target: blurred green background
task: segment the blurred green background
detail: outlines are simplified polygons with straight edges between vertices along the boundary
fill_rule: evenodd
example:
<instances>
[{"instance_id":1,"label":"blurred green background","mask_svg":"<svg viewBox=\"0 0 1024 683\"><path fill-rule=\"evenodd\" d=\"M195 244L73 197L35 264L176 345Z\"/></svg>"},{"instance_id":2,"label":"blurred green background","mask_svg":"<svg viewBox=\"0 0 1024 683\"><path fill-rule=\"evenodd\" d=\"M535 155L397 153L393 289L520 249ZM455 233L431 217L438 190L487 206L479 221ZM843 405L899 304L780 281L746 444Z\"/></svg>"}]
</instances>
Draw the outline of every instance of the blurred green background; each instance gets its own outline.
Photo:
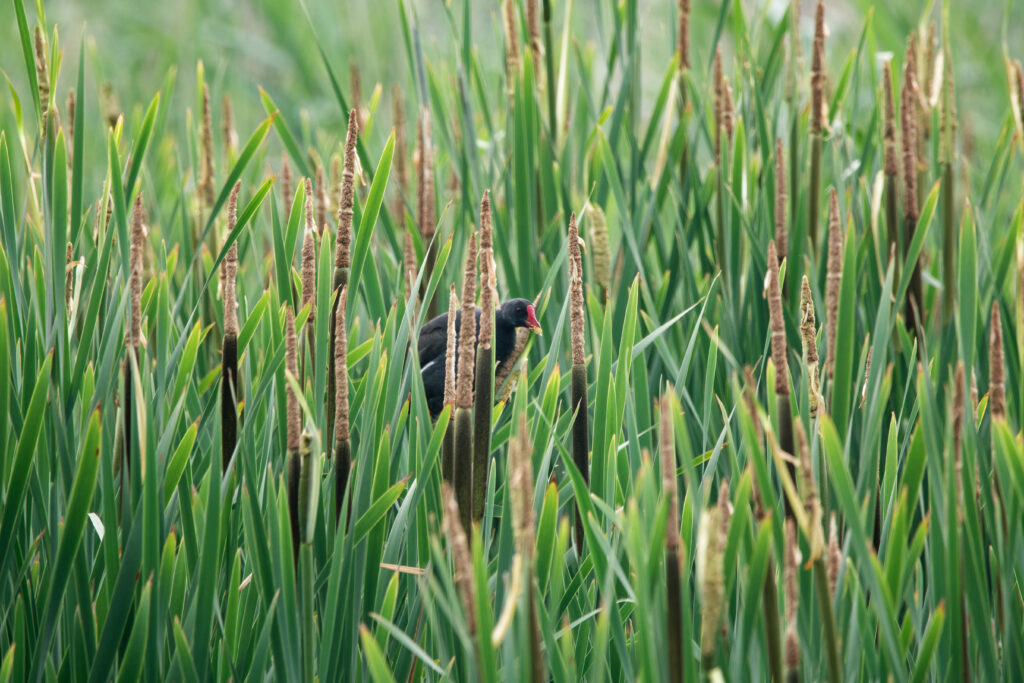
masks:
<instances>
[{"instance_id":1,"label":"blurred green background","mask_svg":"<svg viewBox=\"0 0 1024 683\"><path fill-rule=\"evenodd\" d=\"M186 108L195 108L196 62L203 59L214 94L231 93L239 135L243 140L264 115L256 86L266 88L289 121L309 121L308 129L334 130L342 138L345 120L334 97L313 37L314 25L347 95L350 63L358 62L365 108L377 83L382 87L380 124L369 131L371 148L378 149L390 127L390 90L393 84L415 93L401 34L400 2L417 18L425 61L435 67L449 70L458 58L460 29L448 18L462 16L462 0L357 0L342 2L299 2L292 0L175 0L171 2L120 0L56 0L46 3L47 20L58 24L64 57L58 100L63 101L76 66L80 41L86 37L88 122L99 123L98 86L110 81L127 115L144 106L165 81L169 69L177 68L177 83L170 115L183 132ZM952 41L960 118L961 150L970 158L972 171L987 167L999 129L1008 113L1008 85L1004 64L1004 43L1012 60L1015 46L1024 43L1024 13L1019 2L951 2ZM828 33L827 56L831 86L868 20L874 24L877 54L902 49L902 38L928 18L939 19L942 3L854 1L827 3ZM674 42L675 0L641 0L640 24L644 105L651 107ZM488 77L503 79L504 43L499 0L472 0L474 49ZM573 0L573 48L588 53L610 43L612 1ZM709 69L711 40L721 13L721 3L693 0L692 60L697 69ZM19 92L28 92L12 4L3 3L0 67ZM780 19L789 0L742 0L748 23L755 32ZM813 28L813 2L804 0L800 8L806 68ZM0 89L1 118L11 116L11 94L8 87ZM553 0L555 27L561 27L567 0ZM731 31L723 28L724 50L730 50ZM604 64L606 55L599 54L594 63ZM29 7L29 24L36 23Z\"/></svg>"}]
</instances>

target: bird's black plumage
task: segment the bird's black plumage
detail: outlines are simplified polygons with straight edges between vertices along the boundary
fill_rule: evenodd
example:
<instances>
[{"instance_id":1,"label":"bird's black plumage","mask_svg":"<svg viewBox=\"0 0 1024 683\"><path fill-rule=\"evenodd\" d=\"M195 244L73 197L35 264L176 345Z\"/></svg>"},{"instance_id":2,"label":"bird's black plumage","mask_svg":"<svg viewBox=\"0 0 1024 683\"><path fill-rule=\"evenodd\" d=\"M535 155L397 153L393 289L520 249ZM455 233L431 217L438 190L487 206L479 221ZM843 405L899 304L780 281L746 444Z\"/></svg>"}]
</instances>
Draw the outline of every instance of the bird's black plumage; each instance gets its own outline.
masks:
<instances>
[{"instance_id":1,"label":"bird's black plumage","mask_svg":"<svg viewBox=\"0 0 1024 683\"><path fill-rule=\"evenodd\" d=\"M422 326L418 339L418 353L422 378L428 406L432 415L438 415L443 407L443 400L447 343L448 314L446 313L432 319ZM523 327L539 331L540 327L536 319L532 303L525 299L510 299L495 310L493 344L495 365L499 369L514 349L517 328ZM461 324L461 311L457 311L455 329L457 335ZM477 331L480 323L481 309L476 307Z\"/></svg>"}]
</instances>

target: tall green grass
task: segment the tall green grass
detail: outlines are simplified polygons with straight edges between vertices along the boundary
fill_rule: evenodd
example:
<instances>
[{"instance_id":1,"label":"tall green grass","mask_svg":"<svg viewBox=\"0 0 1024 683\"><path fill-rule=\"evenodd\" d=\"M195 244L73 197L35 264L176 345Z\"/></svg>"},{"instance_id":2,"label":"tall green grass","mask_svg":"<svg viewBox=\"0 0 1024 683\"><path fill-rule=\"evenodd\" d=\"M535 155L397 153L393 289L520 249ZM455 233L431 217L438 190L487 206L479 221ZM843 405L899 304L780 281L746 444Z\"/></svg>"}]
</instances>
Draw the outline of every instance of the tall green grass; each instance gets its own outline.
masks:
<instances>
[{"instance_id":1,"label":"tall green grass","mask_svg":"<svg viewBox=\"0 0 1024 683\"><path fill-rule=\"evenodd\" d=\"M1022 105L1007 41L999 110L967 106L943 72L969 62L946 54L968 25L957 5L912 19L924 31L936 19L945 37L932 53L914 41L919 67L940 76L908 89L932 120L927 144L904 146L921 189L908 194L886 160L886 97L902 86L903 56L883 71L877 52L902 53L906 31L865 12L851 49L829 38L822 57L826 88L808 108L810 16L769 14L740 2L694 7L686 42L669 1L664 35L640 32L645 8L633 0L598 7L530 0L487 9L462 0L425 6L398 0L388 35L405 62L393 94L413 119L394 131L379 92L360 99L339 77L342 62L315 15L275 10L301 73L331 100L332 114L303 114L303 100L287 89L232 83L230 68L182 84L175 69L123 112L98 79L108 45L75 44L76 72L69 76L61 35L37 6L13 1L19 61L2 64L10 80L0 125L0 680L535 680L858 679L914 681L945 677L1018 680L1024 673L1020 511L1024 505L1024 291ZM473 424L466 400L430 419L420 378L414 333L464 272L475 274L473 236L480 199L488 189L497 297L534 299L545 336L532 337L511 377L494 377L490 426ZM303 179L345 149L344 119L354 122L344 173L354 184L337 215L352 233L324 229L300 276L308 188L296 179L283 194L283 159ZM770 246L778 231L781 138L790 172L785 255ZM237 250L237 331L221 314L220 269L233 269ZM965 135L968 119L997 132L991 159ZM465 467L482 459L482 511L476 521ZM240 145L214 106L230 88ZM666 64L644 62L646 42L664 40ZM731 100L728 127L713 117L715 91ZM487 453L466 451L474 428L490 438ZM347 391L345 426L334 410L338 380ZM454 53L427 39L440 25ZM221 343L234 330L235 369ZM834 515L837 533L829 546L823 527ZM829 249L814 226L829 219ZM712 58L721 50L722 80L713 77ZM415 195L404 168L424 177ZM228 218L230 197L238 182L237 215ZM414 124L423 143L407 151ZM73 114L60 106L74 87ZM959 110L964 124L939 120Z\"/></svg>"}]
</instances>

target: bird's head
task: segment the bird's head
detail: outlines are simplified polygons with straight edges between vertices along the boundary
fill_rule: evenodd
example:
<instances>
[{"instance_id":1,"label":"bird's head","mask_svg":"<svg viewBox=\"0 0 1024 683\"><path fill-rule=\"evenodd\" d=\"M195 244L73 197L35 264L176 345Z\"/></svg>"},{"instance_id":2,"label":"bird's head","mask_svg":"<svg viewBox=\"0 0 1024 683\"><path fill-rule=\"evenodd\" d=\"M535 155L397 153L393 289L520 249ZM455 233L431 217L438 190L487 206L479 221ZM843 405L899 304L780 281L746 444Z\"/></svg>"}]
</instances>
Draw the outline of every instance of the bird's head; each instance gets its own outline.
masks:
<instances>
[{"instance_id":1,"label":"bird's head","mask_svg":"<svg viewBox=\"0 0 1024 683\"><path fill-rule=\"evenodd\" d=\"M506 301L502 305L502 316L515 327L524 327L530 329L538 334L542 334L542 328L536 317L534 306L529 300L518 298Z\"/></svg>"}]
</instances>

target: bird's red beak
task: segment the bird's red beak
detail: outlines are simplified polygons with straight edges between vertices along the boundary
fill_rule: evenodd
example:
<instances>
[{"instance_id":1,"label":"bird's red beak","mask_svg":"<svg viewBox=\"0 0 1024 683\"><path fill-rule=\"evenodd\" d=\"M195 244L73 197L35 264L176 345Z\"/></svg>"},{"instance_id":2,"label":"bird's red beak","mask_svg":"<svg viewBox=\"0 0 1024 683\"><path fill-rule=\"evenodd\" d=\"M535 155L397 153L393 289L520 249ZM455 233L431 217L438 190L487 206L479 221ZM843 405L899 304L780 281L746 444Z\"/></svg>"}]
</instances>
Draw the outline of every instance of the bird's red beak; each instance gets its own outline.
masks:
<instances>
[{"instance_id":1,"label":"bird's red beak","mask_svg":"<svg viewBox=\"0 0 1024 683\"><path fill-rule=\"evenodd\" d=\"M533 305L527 305L527 319L526 323L527 327L538 334L542 334L542 329L535 315L535 311Z\"/></svg>"}]
</instances>

